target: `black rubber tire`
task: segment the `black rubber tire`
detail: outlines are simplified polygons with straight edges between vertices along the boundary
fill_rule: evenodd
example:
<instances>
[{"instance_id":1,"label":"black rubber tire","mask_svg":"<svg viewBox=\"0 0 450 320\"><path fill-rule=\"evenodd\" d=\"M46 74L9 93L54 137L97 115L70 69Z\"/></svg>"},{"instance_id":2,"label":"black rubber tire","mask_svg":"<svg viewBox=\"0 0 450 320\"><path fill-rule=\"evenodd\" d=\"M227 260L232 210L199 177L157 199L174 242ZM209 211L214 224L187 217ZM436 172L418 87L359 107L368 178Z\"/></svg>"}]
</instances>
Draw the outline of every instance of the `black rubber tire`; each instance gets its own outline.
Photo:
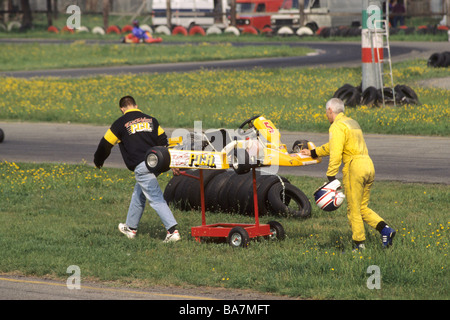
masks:
<instances>
[{"instance_id":1,"label":"black rubber tire","mask_svg":"<svg viewBox=\"0 0 450 320\"><path fill-rule=\"evenodd\" d=\"M235 212L244 215L247 213L246 210L248 204L250 200L248 196L249 193L252 193L253 187L253 183L252 174L250 173L245 175L246 177L243 183L242 183L237 191L235 199L236 200L236 204L234 208Z\"/></svg>"},{"instance_id":2,"label":"black rubber tire","mask_svg":"<svg viewBox=\"0 0 450 320\"><path fill-rule=\"evenodd\" d=\"M278 183L273 185L270 189L268 193L268 200L270 205L271 213L286 216L291 216L295 218L309 218L311 215L311 205L309 200L305 194L298 188L291 184L284 184L284 186L280 183ZM295 209L289 208L290 201L295 201L296 207ZM284 202L282 195L283 189L284 188L284 195L285 193Z\"/></svg>"},{"instance_id":3,"label":"black rubber tire","mask_svg":"<svg viewBox=\"0 0 450 320\"><path fill-rule=\"evenodd\" d=\"M366 88L362 94L361 99L361 105L365 105L370 107L378 105L377 104L377 99L378 95L377 90L375 87L371 86L367 88Z\"/></svg>"},{"instance_id":4,"label":"black rubber tire","mask_svg":"<svg viewBox=\"0 0 450 320\"><path fill-rule=\"evenodd\" d=\"M168 171L170 168L170 164L171 160L169 150L165 147L160 146L151 147L147 152L145 156L145 163L147 168L151 173L158 174ZM156 162L150 162L149 159L154 159Z\"/></svg>"},{"instance_id":5,"label":"black rubber tire","mask_svg":"<svg viewBox=\"0 0 450 320\"><path fill-rule=\"evenodd\" d=\"M242 227L238 226L231 229L227 237L227 241L230 246L234 248L242 247L243 248L247 248L249 243L249 237L248 232Z\"/></svg>"},{"instance_id":6,"label":"black rubber tire","mask_svg":"<svg viewBox=\"0 0 450 320\"><path fill-rule=\"evenodd\" d=\"M192 209L201 209L201 201L200 184L199 180L188 177L187 178L191 180L190 188L187 191L187 197L189 201L190 207ZM212 180L217 176L224 172L226 170L203 170L203 182L205 194L207 187ZM200 176L198 169L194 176ZM206 199L205 204L206 206Z\"/></svg>"},{"instance_id":7,"label":"black rubber tire","mask_svg":"<svg viewBox=\"0 0 450 320\"><path fill-rule=\"evenodd\" d=\"M444 57L443 67L450 67L450 51L445 51L447 52L443 52L442 54Z\"/></svg>"},{"instance_id":8,"label":"black rubber tire","mask_svg":"<svg viewBox=\"0 0 450 320\"><path fill-rule=\"evenodd\" d=\"M245 174L249 172L251 168L250 162L250 158L248 153L247 150L243 149L235 149L234 152L233 167L234 171L238 174ZM237 159L237 164L234 164L234 160L235 162Z\"/></svg>"},{"instance_id":9,"label":"black rubber tire","mask_svg":"<svg viewBox=\"0 0 450 320\"><path fill-rule=\"evenodd\" d=\"M251 179L251 178L248 173L246 174L236 174L237 178L231 178L229 181L229 186L227 195L228 199L228 206L227 211L231 213L239 213L239 207L240 205L238 196L241 188L244 184L248 184L248 180Z\"/></svg>"},{"instance_id":10,"label":"black rubber tire","mask_svg":"<svg viewBox=\"0 0 450 320\"><path fill-rule=\"evenodd\" d=\"M382 89L378 89L377 92L377 102L379 105L383 105L383 94L385 103L389 103L394 101L394 97L392 89L393 88L385 87ZM395 88L394 89L395 91ZM384 91L381 91L382 90Z\"/></svg>"},{"instance_id":11,"label":"black rubber tire","mask_svg":"<svg viewBox=\"0 0 450 320\"><path fill-rule=\"evenodd\" d=\"M359 89L348 84L346 84L340 88L334 93L333 98L338 98L342 100L344 102L346 106L351 107L355 107L355 106L360 104L361 98L361 93Z\"/></svg>"},{"instance_id":12,"label":"black rubber tire","mask_svg":"<svg viewBox=\"0 0 450 320\"><path fill-rule=\"evenodd\" d=\"M344 93L349 90L354 88L355 87L349 84L344 84L344 85L337 89L334 94L333 97L334 98L338 98Z\"/></svg>"},{"instance_id":13,"label":"black rubber tire","mask_svg":"<svg viewBox=\"0 0 450 320\"><path fill-rule=\"evenodd\" d=\"M281 178L284 183L290 183L288 179L284 177L279 177L274 175L261 175L260 179L257 179L257 185L258 207L258 212L259 216L267 215L270 211L268 200L268 193L270 189L274 184L279 183ZM246 215L254 215L253 187L247 194L248 200L248 204L246 210Z\"/></svg>"},{"instance_id":14,"label":"black rubber tire","mask_svg":"<svg viewBox=\"0 0 450 320\"><path fill-rule=\"evenodd\" d=\"M3 130L1 128L0 131L0 143L2 143L4 141L5 135Z\"/></svg>"},{"instance_id":15,"label":"black rubber tire","mask_svg":"<svg viewBox=\"0 0 450 320\"><path fill-rule=\"evenodd\" d=\"M243 176L241 175L236 174L233 170L231 174L231 175L224 186L223 186L221 194L219 196L218 202L218 206L222 212L234 212L233 210L235 200L231 198L230 197L233 192L233 188L234 190L238 184L243 182L244 180Z\"/></svg>"},{"instance_id":16,"label":"black rubber tire","mask_svg":"<svg viewBox=\"0 0 450 320\"><path fill-rule=\"evenodd\" d=\"M185 176L182 176L182 180L179 184L175 191L174 195L173 202L178 209L182 211L187 211L191 209L188 197L187 196L187 192L191 186L192 180L193 179Z\"/></svg>"},{"instance_id":17,"label":"black rubber tire","mask_svg":"<svg viewBox=\"0 0 450 320\"><path fill-rule=\"evenodd\" d=\"M221 173L213 178L208 184L205 188L205 202L206 210L212 212L216 212L223 211L223 207L222 209L219 200L226 187L226 185L231 176L234 175L234 171L226 171Z\"/></svg>"},{"instance_id":18,"label":"black rubber tire","mask_svg":"<svg viewBox=\"0 0 450 320\"><path fill-rule=\"evenodd\" d=\"M427 62L427 66L430 67L442 67L445 60L445 56L441 53L433 53L429 58Z\"/></svg>"},{"instance_id":19,"label":"black rubber tire","mask_svg":"<svg viewBox=\"0 0 450 320\"><path fill-rule=\"evenodd\" d=\"M296 140L293 145L292 148L292 152L294 153L298 153L302 150L304 149L308 149L308 142L310 141L302 139L304 140Z\"/></svg>"},{"instance_id":20,"label":"black rubber tire","mask_svg":"<svg viewBox=\"0 0 450 320\"><path fill-rule=\"evenodd\" d=\"M178 175L180 176L173 176L173 177L168 183L165 188L163 195L167 203L172 203L174 199L175 193L175 191L178 186L183 179L184 176Z\"/></svg>"},{"instance_id":21,"label":"black rubber tire","mask_svg":"<svg viewBox=\"0 0 450 320\"><path fill-rule=\"evenodd\" d=\"M252 177L249 177L249 182L247 186L246 190L242 190L243 192L239 194L240 200L241 209L240 213L251 216L254 216L254 209L253 186L253 181ZM265 215L267 211L265 208L264 202L259 200L261 200L260 189L261 185L272 176L266 175L258 175L256 178L256 183L258 202L258 212L259 216Z\"/></svg>"},{"instance_id":22,"label":"black rubber tire","mask_svg":"<svg viewBox=\"0 0 450 320\"><path fill-rule=\"evenodd\" d=\"M413 89L408 86L404 85L398 85L394 87L394 90L396 95L397 101L402 104L418 104L419 100L417 95Z\"/></svg>"},{"instance_id":23,"label":"black rubber tire","mask_svg":"<svg viewBox=\"0 0 450 320\"><path fill-rule=\"evenodd\" d=\"M275 221L268 221L270 222L266 223L270 225L270 230L272 233L273 234L269 236L269 239L276 240L284 240L286 236L286 235L285 231L283 227L279 222Z\"/></svg>"}]
</instances>

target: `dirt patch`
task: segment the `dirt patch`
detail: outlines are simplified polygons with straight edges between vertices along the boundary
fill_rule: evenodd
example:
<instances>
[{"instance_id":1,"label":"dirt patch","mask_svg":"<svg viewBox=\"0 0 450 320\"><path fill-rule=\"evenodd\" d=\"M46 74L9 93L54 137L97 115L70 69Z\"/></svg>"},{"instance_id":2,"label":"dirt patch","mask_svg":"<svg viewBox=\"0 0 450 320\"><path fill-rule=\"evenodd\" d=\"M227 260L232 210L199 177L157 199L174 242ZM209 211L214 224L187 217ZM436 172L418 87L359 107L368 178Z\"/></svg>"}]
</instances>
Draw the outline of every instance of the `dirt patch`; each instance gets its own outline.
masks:
<instances>
[{"instance_id":1,"label":"dirt patch","mask_svg":"<svg viewBox=\"0 0 450 320\"><path fill-rule=\"evenodd\" d=\"M436 78L418 81L417 84L418 86L425 87L441 88L442 89L450 90L450 77L446 77L442 78Z\"/></svg>"}]
</instances>

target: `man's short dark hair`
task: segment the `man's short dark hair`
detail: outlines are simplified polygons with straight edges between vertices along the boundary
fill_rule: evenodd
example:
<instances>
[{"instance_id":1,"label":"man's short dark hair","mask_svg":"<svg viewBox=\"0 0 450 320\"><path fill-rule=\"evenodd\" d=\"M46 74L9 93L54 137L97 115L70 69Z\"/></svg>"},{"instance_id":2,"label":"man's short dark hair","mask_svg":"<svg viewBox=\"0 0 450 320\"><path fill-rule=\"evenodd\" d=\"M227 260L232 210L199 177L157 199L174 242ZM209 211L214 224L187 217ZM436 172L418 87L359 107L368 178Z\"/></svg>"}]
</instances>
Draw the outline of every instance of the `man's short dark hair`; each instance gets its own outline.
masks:
<instances>
[{"instance_id":1,"label":"man's short dark hair","mask_svg":"<svg viewBox=\"0 0 450 320\"><path fill-rule=\"evenodd\" d=\"M131 106L136 106L136 103L133 97L129 96L125 96L121 98L119 102L119 107L121 108L125 108Z\"/></svg>"}]
</instances>

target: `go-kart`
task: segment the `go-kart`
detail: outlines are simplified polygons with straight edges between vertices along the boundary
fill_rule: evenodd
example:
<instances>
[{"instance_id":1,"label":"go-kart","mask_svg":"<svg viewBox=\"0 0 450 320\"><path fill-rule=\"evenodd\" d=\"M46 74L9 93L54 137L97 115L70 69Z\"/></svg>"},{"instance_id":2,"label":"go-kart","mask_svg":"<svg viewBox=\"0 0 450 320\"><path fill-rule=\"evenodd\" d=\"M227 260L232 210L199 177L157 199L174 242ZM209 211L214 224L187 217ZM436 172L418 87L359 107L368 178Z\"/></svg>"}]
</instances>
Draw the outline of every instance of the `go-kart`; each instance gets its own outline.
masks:
<instances>
[{"instance_id":1,"label":"go-kart","mask_svg":"<svg viewBox=\"0 0 450 320\"><path fill-rule=\"evenodd\" d=\"M162 42L162 38L159 37L155 38L152 36L150 32L146 31L145 34L147 35L147 39L142 39L135 36L131 33L122 38L122 42L125 43L158 43Z\"/></svg>"},{"instance_id":2,"label":"go-kart","mask_svg":"<svg viewBox=\"0 0 450 320\"><path fill-rule=\"evenodd\" d=\"M219 129L213 129L199 133L189 134L169 139L169 147L158 146L150 148L145 157L145 162L149 171L153 173L161 173L173 168L200 169L227 169L231 167L240 175L248 172L254 167L288 166L292 167L316 164L321 162L321 158L314 159L300 154L300 150L307 148L311 150L315 148L314 143L306 140L296 140L290 152L281 141L279 131L271 121L262 116L258 115L244 121L237 130Z\"/></svg>"}]
</instances>

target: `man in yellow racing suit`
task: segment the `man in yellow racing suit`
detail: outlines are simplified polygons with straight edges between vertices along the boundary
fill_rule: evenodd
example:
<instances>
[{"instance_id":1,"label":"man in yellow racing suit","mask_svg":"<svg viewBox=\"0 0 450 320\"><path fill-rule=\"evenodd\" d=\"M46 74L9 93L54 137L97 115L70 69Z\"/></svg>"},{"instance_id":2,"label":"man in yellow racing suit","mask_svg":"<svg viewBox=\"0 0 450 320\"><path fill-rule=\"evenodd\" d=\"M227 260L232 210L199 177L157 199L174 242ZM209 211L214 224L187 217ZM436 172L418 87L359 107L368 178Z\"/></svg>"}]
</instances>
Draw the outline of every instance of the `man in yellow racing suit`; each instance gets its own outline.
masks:
<instances>
[{"instance_id":1,"label":"man in yellow racing suit","mask_svg":"<svg viewBox=\"0 0 450 320\"><path fill-rule=\"evenodd\" d=\"M388 226L384 220L376 213L368 207L370 195L370 190L374 181L375 172L373 163L369 155L361 128L356 121L344 115L344 103L339 99L333 98L326 103L326 115L331 125L329 129L329 142L313 150L302 150L302 154L317 157L329 156L329 163L327 173L328 180L332 182L337 174L342 161L345 164L342 171L343 175L343 184L347 202L347 214L352 232L352 237L357 249L363 249L365 238L364 222L377 230L381 233L384 248L392 245L392 240L395 235L396 231Z\"/></svg>"}]
</instances>

